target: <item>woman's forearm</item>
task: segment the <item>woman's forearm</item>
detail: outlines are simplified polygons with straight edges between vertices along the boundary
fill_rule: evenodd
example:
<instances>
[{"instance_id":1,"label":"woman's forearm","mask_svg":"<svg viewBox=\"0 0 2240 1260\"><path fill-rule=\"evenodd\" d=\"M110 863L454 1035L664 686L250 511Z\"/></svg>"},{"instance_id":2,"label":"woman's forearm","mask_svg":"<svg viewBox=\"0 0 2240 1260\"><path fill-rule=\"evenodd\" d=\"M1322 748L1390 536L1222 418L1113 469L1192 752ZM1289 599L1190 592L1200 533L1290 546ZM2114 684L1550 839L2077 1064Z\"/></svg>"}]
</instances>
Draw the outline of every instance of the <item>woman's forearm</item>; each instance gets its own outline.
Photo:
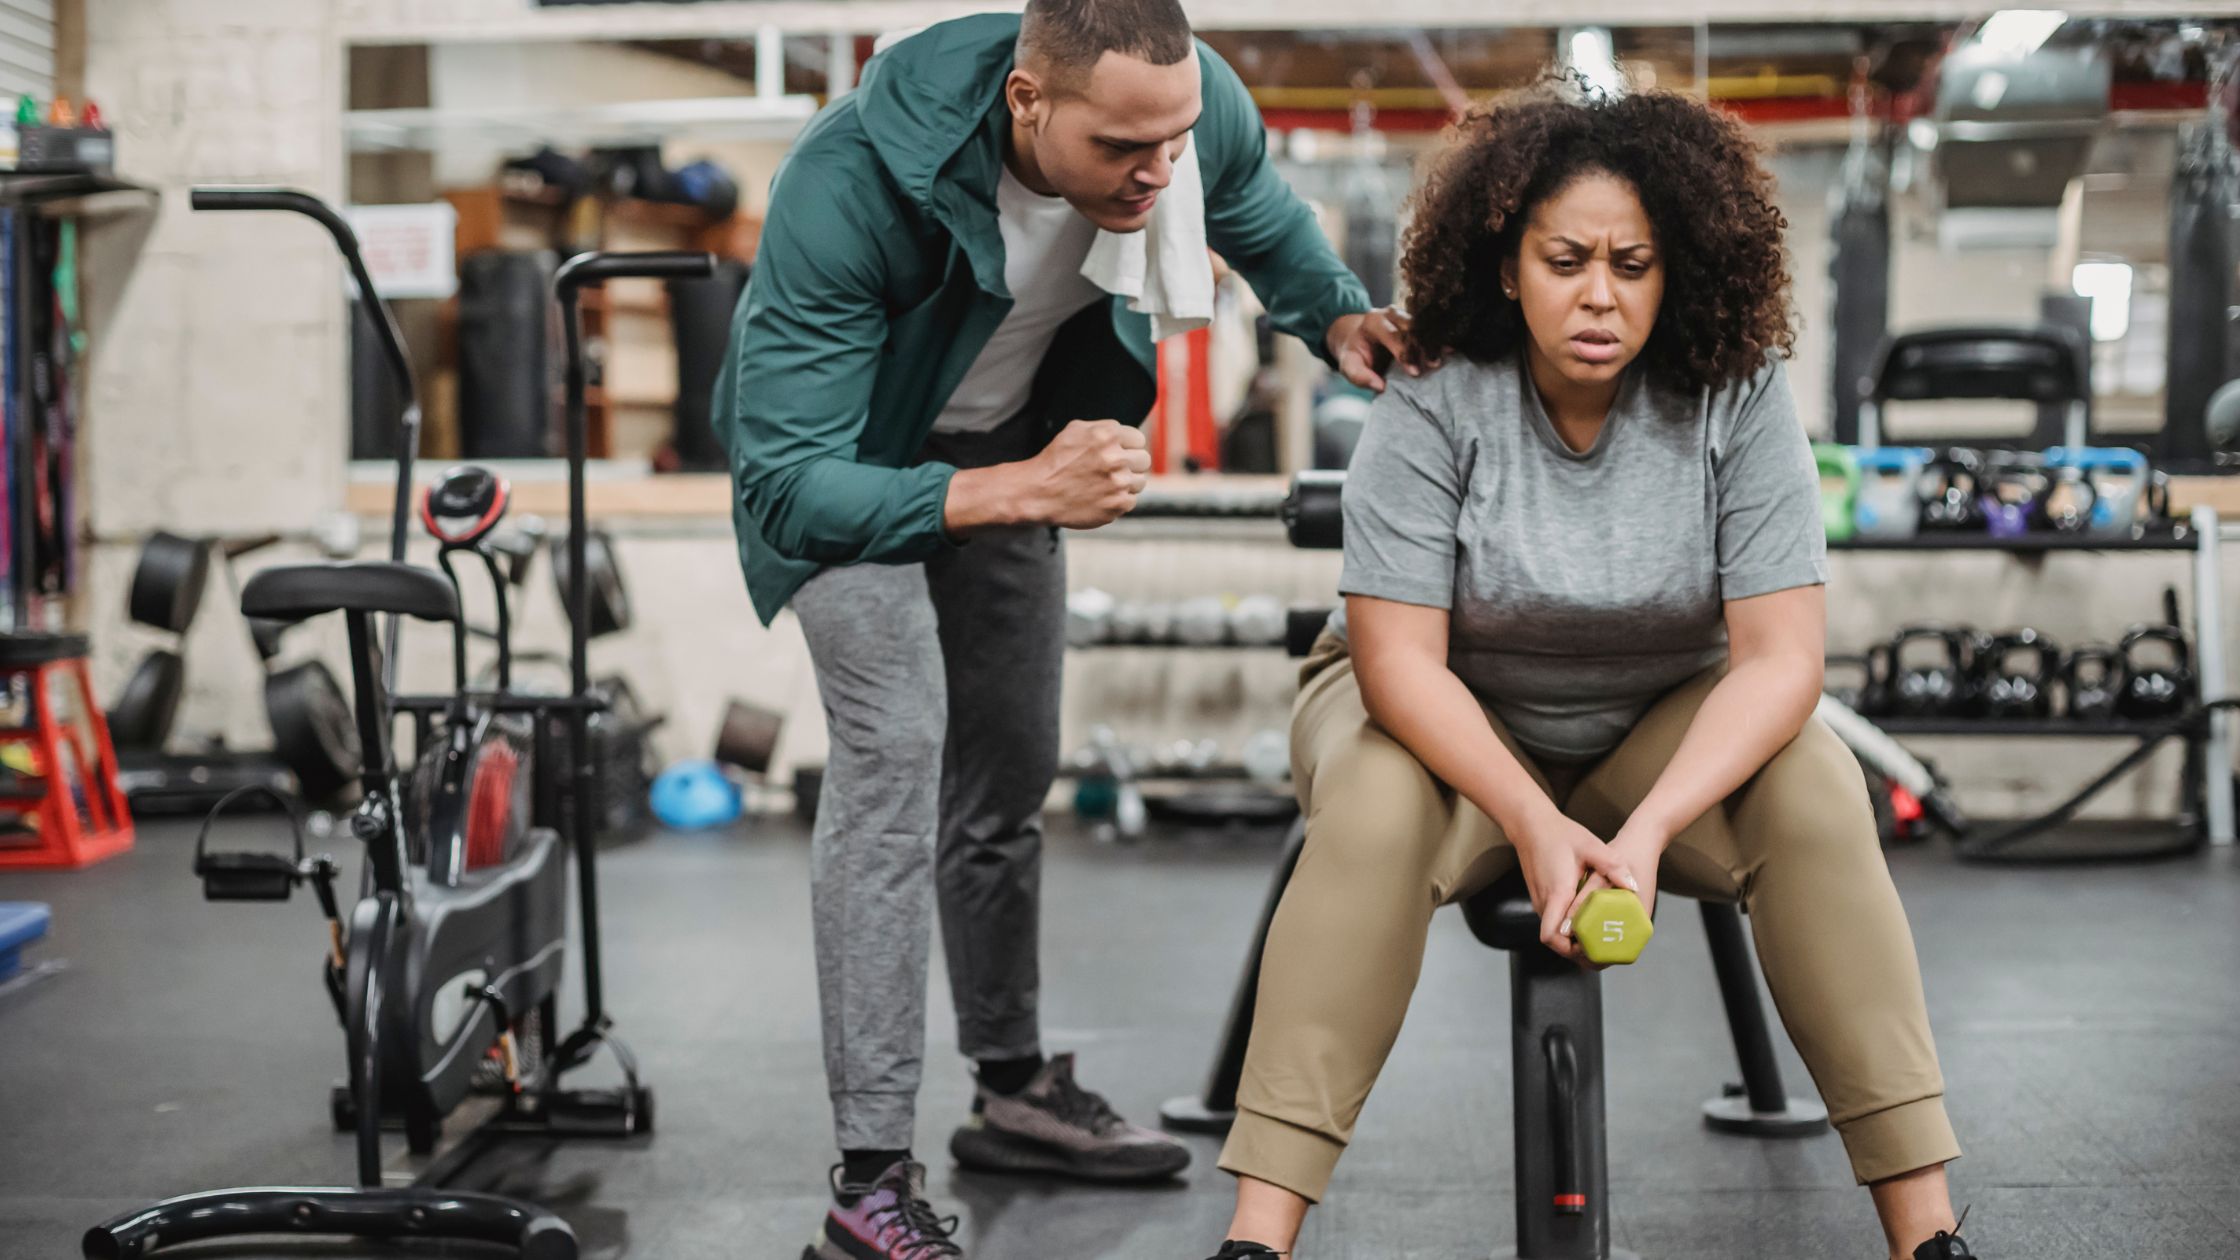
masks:
<instances>
[{"instance_id":1,"label":"woman's forearm","mask_svg":"<svg viewBox=\"0 0 2240 1260\"><path fill-rule=\"evenodd\" d=\"M1434 775L1485 812L1513 839L1530 831L1536 815L1555 808L1549 797L1494 731L1473 693L1443 662L1413 652L1395 651L1355 662L1365 704L1371 717Z\"/></svg>"},{"instance_id":2,"label":"woman's forearm","mask_svg":"<svg viewBox=\"0 0 2240 1260\"><path fill-rule=\"evenodd\" d=\"M1736 663L1705 699L1676 752L1628 823L1647 826L1664 843L1738 788L1795 738L1814 710L1822 683L1819 661L1767 655Z\"/></svg>"}]
</instances>

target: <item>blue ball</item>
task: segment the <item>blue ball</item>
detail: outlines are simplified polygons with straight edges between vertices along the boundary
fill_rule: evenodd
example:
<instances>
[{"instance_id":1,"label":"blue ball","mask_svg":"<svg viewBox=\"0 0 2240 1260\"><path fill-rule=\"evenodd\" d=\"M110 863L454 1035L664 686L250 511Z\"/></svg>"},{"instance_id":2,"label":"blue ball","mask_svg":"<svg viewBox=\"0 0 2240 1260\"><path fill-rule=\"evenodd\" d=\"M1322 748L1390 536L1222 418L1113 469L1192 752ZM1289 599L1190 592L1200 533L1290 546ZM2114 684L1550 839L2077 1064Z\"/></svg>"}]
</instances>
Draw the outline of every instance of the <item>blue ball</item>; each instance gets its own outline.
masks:
<instances>
[{"instance_id":1,"label":"blue ball","mask_svg":"<svg viewBox=\"0 0 2240 1260\"><path fill-rule=\"evenodd\" d=\"M744 810L740 790L713 761L683 761L668 768L657 777L650 791L650 805L655 815L665 826L678 830L696 830L725 825L738 819Z\"/></svg>"}]
</instances>

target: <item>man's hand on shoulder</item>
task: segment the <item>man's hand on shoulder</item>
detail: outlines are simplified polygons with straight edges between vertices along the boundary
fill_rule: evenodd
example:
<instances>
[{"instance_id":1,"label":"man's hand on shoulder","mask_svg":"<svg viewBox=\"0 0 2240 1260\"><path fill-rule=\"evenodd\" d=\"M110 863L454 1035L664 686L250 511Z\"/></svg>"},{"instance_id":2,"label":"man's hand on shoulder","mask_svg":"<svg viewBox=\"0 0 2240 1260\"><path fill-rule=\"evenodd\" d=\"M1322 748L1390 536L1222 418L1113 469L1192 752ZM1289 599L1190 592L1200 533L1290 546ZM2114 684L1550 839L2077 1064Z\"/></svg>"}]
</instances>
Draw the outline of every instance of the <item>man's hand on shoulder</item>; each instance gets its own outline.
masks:
<instances>
[{"instance_id":1,"label":"man's hand on shoulder","mask_svg":"<svg viewBox=\"0 0 2240 1260\"><path fill-rule=\"evenodd\" d=\"M1413 377L1421 371L1408 361L1410 320L1397 306L1367 312L1343 316L1333 322L1326 335L1326 345L1344 378L1359 386L1381 392L1385 387L1384 373L1397 362Z\"/></svg>"}]
</instances>

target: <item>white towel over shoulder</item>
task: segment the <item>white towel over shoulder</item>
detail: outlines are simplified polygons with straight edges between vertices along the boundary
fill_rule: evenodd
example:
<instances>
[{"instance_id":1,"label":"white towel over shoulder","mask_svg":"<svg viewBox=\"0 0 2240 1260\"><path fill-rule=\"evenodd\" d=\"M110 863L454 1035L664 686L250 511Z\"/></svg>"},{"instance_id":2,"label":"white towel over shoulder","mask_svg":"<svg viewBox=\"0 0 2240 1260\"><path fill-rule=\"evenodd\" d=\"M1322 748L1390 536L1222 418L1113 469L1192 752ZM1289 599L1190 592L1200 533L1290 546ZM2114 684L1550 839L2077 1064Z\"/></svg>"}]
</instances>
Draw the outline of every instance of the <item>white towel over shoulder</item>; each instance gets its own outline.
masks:
<instances>
[{"instance_id":1,"label":"white towel over shoulder","mask_svg":"<svg viewBox=\"0 0 2240 1260\"><path fill-rule=\"evenodd\" d=\"M1160 193L1145 229L1131 233L1098 232L1080 272L1107 292L1127 298L1131 310L1151 316L1155 341L1208 326L1214 314L1214 278L1206 241L1203 185L1193 137L1175 162L1173 182Z\"/></svg>"}]
</instances>

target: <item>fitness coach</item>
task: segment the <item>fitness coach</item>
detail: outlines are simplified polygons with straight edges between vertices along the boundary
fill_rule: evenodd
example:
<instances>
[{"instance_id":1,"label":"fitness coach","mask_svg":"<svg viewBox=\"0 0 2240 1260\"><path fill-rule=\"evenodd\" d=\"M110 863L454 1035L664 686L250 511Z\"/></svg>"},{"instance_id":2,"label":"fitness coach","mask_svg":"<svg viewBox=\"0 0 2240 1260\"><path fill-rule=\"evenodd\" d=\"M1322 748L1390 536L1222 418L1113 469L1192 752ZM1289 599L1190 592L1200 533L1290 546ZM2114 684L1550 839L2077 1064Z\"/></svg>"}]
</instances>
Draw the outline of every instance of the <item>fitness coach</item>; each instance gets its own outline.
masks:
<instances>
[{"instance_id":1,"label":"fitness coach","mask_svg":"<svg viewBox=\"0 0 2240 1260\"><path fill-rule=\"evenodd\" d=\"M1377 311L1268 160L1259 113L1233 70L1194 38L1175 0L1031 0L1023 16L978 16L931 26L869 60L858 89L826 108L801 135L776 178L753 277L739 307L713 407L736 485L735 521L749 592L765 622L790 605L804 629L832 739L813 838L813 916L828 1084L843 1161L832 1173L834 1204L810 1253L825 1260L957 1256L950 1228L923 1200L923 1170L910 1155L923 1045L931 910L938 899L961 1050L977 1064L977 1101L950 1149L966 1167L1126 1181L1170 1177L1189 1163L1185 1147L1122 1119L1074 1078L1071 1056L1044 1057L1037 1017L1041 807L1056 771L1065 592L1062 528L1098 528L1131 510L1151 462L1135 421L1155 398L1153 336L1210 315L1210 247L1250 281L1275 323L1371 389L1403 339L1397 316Z\"/></svg>"}]
</instances>

